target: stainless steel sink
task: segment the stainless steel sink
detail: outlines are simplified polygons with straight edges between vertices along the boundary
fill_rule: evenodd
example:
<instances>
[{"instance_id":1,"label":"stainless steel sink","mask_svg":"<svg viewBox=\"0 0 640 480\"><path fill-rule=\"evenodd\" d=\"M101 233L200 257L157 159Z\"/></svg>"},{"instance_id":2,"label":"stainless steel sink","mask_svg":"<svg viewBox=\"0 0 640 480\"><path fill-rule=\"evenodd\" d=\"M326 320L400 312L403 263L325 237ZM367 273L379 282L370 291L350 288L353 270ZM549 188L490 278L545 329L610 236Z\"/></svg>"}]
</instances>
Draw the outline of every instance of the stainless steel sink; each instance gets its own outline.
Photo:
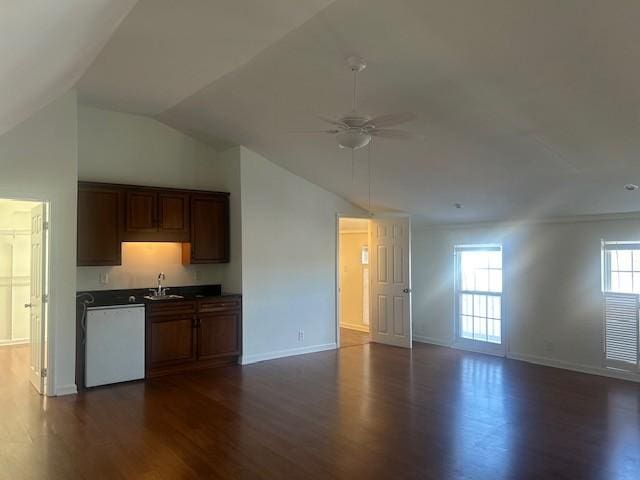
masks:
<instances>
[{"instance_id":1,"label":"stainless steel sink","mask_svg":"<svg viewBox=\"0 0 640 480\"><path fill-rule=\"evenodd\" d=\"M180 295L177 295L169 294L167 295L152 295L144 296L145 299L153 301L161 300L178 299L183 299L184 297Z\"/></svg>"}]
</instances>

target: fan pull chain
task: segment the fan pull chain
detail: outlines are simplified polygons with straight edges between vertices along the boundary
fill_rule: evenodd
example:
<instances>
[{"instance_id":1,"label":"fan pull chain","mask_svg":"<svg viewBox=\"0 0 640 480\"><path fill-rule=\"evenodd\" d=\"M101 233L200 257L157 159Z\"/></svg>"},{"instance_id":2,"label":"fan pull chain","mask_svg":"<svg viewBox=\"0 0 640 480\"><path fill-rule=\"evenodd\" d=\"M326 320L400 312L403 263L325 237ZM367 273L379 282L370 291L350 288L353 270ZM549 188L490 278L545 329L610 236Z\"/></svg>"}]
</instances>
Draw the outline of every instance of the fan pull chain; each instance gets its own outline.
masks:
<instances>
[{"instance_id":1,"label":"fan pull chain","mask_svg":"<svg viewBox=\"0 0 640 480\"><path fill-rule=\"evenodd\" d=\"M368 172L368 210L370 214L372 213L371 206L371 197L372 197L371 193L372 189L371 166L371 153L373 141L373 139L369 142L368 149L368 158L367 162Z\"/></svg>"},{"instance_id":2,"label":"fan pull chain","mask_svg":"<svg viewBox=\"0 0 640 480\"><path fill-rule=\"evenodd\" d=\"M353 70L354 79L353 82L353 104L352 109L355 113L356 109L357 101L357 70Z\"/></svg>"},{"instance_id":3,"label":"fan pull chain","mask_svg":"<svg viewBox=\"0 0 640 480\"><path fill-rule=\"evenodd\" d=\"M352 184L355 184L355 149L351 149L352 153L351 158L352 162Z\"/></svg>"}]
</instances>

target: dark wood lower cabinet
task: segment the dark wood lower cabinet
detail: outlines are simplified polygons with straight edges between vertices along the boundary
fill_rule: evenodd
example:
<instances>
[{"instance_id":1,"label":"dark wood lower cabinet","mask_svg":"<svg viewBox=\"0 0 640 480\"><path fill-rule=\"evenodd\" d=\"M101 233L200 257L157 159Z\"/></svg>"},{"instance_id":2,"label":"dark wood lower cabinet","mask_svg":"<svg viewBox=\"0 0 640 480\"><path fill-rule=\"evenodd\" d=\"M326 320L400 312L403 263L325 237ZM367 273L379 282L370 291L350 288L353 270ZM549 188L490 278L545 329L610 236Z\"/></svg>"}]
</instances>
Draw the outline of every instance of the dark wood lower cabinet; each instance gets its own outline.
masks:
<instances>
[{"instance_id":1,"label":"dark wood lower cabinet","mask_svg":"<svg viewBox=\"0 0 640 480\"><path fill-rule=\"evenodd\" d=\"M151 357L150 362L151 368L190 362L196 359L196 352L194 347L195 333L194 322L193 318L153 318L151 325Z\"/></svg>"},{"instance_id":2,"label":"dark wood lower cabinet","mask_svg":"<svg viewBox=\"0 0 640 480\"><path fill-rule=\"evenodd\" d=\"M210 368L221 364L236 363L241 351L241 296L226 296L209 298L196 301L176 301L153 303L147 306L146 376L150 377L196 369Z\"/></svg>"},{"instance_id":3,"label":"dark wood lower cabinet","mask_svg":"<svg viewBox=\"0 0 640 480\"><path fill-rule=\"evenodd\" d=\"M203 314L199 314L198 335L198 344L197 355L199 360L205 360L230 355L237 355L240 353L239 344L239 338L240 316L239 312L225 312L227 313Z\"/></svg>"}]
</instances>

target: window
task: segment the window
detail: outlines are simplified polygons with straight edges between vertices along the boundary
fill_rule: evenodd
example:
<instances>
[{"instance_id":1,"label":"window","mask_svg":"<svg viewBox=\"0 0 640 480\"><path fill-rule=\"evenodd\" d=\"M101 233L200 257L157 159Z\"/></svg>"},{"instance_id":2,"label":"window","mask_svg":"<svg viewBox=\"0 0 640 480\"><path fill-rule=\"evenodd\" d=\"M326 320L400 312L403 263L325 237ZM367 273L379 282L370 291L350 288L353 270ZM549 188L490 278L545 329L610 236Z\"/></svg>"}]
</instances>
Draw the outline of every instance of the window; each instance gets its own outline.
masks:
<instances>
[{"instance_id":1,"label":"window","mask_svg":"<svg viewBox=\"0 0 640 480\"><path fill-rule=\"evenodd\" d=\"M502 250L500 245L455 246L456 284L456 329L458 340L469 341L474 341L498 345L502 345Z\"/></svg>"},{"instance_id":2,"label":"window","mask_svg":"<svg viewBox=\"0 0 640 480\"><path fill-rule=\"evenodd\" d=\"M603 268L602 283L604 294L604 365L611 368L637 372L640 367L640 316L639 312L640 306L639 296L640 292L640 243L634 242L606 242L602 241L602 262Z\"/></svg>"},{"instance_id":3,"label":"window","mask_svg":"<svg viewBox=\"0 0 640 480\"><path fill-rule=\"evenodd\" d=\"M603 286L604 291L620 293L640 293L640 243L626 242L603 242L603 257L604 271Z\"/></svg>"},{"instance_id":4,"label":"window","mask_svg":"<svg viewBox=\"0 0 640 480\"><path fill-rule=\"evenodd\" d=\"M365 245L361 247L361 262L364 266L369 264L369 254L368 247L369 246Z\"/></svg>"}]
</instances>

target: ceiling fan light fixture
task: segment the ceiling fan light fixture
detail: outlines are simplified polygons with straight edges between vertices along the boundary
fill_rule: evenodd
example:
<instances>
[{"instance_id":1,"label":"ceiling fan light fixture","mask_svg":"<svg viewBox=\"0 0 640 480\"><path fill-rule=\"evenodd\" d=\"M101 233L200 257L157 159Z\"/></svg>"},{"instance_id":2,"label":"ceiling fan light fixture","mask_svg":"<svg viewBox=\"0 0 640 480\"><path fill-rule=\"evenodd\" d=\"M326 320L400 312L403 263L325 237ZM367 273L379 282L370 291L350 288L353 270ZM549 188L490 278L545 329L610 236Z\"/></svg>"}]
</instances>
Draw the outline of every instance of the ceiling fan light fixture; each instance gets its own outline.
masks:
<instances>
[{"instance_id":1,"label":"ceiling fan light fixture","mask_svg":"<svg viewBox=\"0 0 640 480\"><path fill-rule=\"evenodd\" d=\"M369 144L371 140L371 135L363 132L350 130L346 130L337 134L336 137L338 144L341 148L348 148L353 150L361 148Z\"/></svg>"}]
</instances>

